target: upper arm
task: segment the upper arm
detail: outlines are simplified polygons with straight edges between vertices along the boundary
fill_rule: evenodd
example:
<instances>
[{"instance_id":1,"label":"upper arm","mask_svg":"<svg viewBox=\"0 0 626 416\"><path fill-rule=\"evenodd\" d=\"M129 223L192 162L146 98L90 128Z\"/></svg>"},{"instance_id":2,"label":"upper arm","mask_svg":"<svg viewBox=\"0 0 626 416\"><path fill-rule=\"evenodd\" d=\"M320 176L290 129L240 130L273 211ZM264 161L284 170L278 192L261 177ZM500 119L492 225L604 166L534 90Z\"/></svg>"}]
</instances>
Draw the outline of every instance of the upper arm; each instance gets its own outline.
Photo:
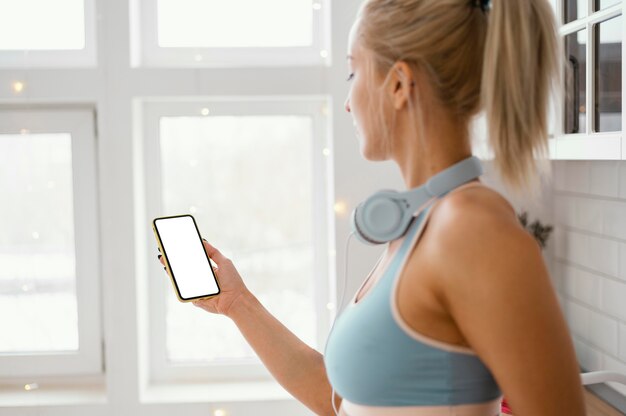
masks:
<instances>
[{"instance_id":1,"label":"upper arm","mask_svg":"<svg viewBox=\"0 0 626 416\"><path fill-rule=\"evenodd\" d=\"M538 245L532 236L519 226L514 215L492 215L481 206L461 203L447 207L438 234L443 236L437 246L449 260L442 265L442 300L465 339L491 371L517 416L535 416L561 414L584 415L581 383L573 346Z\"/></svg>"}]
</instances>

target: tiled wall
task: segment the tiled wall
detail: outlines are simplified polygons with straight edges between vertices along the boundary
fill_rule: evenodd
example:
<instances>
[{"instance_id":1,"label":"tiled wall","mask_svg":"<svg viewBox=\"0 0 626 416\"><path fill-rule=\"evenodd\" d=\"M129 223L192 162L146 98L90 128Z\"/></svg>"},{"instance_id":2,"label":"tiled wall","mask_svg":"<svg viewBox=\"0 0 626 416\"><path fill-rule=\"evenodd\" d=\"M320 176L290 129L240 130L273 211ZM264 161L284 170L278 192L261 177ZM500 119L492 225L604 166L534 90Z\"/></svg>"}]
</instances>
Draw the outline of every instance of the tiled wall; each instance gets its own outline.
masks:
<instances>
[{"instance_id":1,"label":"tiled wall","mask_svg":"<svg viewBox=\"0 0 626 416\"><path fill-rule=\"evenodd\" d=\"M589 370L611 370L626 373L626 161L558 161L553 163L552 222L556 228L551 242L552 266L552 276L560 296L563 309L573 335L580 365ZM613 385L617 390L626 395L626 386Z\"/></svg>"}]
</instances>

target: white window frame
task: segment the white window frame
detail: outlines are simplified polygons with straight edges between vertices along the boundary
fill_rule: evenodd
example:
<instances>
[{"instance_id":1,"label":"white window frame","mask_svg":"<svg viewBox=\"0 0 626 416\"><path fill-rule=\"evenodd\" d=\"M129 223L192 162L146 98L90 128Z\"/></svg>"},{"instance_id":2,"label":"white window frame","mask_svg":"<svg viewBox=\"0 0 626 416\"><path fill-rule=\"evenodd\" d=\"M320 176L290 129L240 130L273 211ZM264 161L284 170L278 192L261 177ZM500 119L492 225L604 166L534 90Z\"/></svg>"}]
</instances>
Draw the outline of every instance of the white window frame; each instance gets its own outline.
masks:
<instances>
[{"instance_id":1,"label":"white window frame","mask_svg":"<svg viewBox=\"0 0 626 416\"><path fill-rule=\"evenodd\" d=\"M94 67L97 65L96 34L97 30L96 23L96 0L84 0L85 46L83 49L75 50L0 50L0 68L27 68L31 67L60 68L83 67Z\"/></svg>"},{"instance_id":2,"label":"white window frame","mask_svg":"<svg viewBox=\"0 0 626 416\"><path fill-rule=\"evenodd\" d=\"M231 97L201 97L159 100L145 100L137 103L142 123L142 133L135 146L135 154L141 155L136 165L142 167L136 182L136 196L145 198L144 212L137 214L142 217L136 221L148 224L151 219L161 215L160 151L159 121L161 117L192 116L201 117L203 108L209 108L211 116L227 115L232 116L267 115L299 115L311 117L313 132L312 164L313 174L313 211L314 281L317 341L319 346L323 346L329 330L332 310L328 307L334 293L334 275L330 261L333 213L331 208L332 192L330 129L329 110L331 106L330 97L324 96L254 97ZM162 276L162 271L154 256L148 255L143 269L147 275L137 277L143 281L139 294L149 295L139 302L148 308L149 322L144 322L149 328L143 353L149 355L149 378L152 384L179 382L235 381L269 379L270 375L260 362L254 363L208 365L171 365L166 359L166 310L165 297L172 289L168 279L148 279L148 276ZM155 253L154 237L147 226L137 238L143 241L145 253Z\"/></svg>"},{"instance_id":3,"label":"white window frame","mask_svg":"<svg viewBox=\"0 0 626 416\"><path fill-rule=\"evenodd\" d=\"M99 256L98 231L93 227L98 221L94 111L89 108L66 108L59 106L52 109L20 109L13 106L0 106L0 134L21 134L25 129L32 134L44 134L67 133L71 134L74 221L76 270L76 288L79 342L79 349L76 353L66 352L0 354L0 377L4 378L65 376L70 375L95 375L103 373L99 278Z\"/></svg>"},{"instance_id":4,"label":"white window frame","mask_svg":"<svg viewBox=\"0 0 626 416\"><path fill-rule=\"evenodd\" d=\"M311 46L305 47L270 47L248 48L166 48L158 46L157 15L157 0L131 0L131 17L137 29L131 34L133 38L131 62L133 66L162 67L197 67L201 68L240 67L273 67L296 66L331 66L330 37L330 0L311 0L316 3L321 4L319 10L314 10L313 17L313 42Z\"/></svg>"},{"instance_id":5,"label":"white window frame","mask_svg":"<svg viewBox=\"0 0 626 416\"><path fill-rule=\"evenodd\" d=\"M593 26L620 15L626 20L626 0L602 10L593 12L594 0L588 0L588 15L563 25L559 28L560 42L568 35L586 29L587 42L586 55L586 83L587 89L585 105L587 109L585 116L586 131L575 134L564 134L562 118L558 117L554 138L550 139L550 159L561 160L615 160L626 159L626 138L623 133L626 128L626 66L623 61L626 54L626 25L623 26L622 41L622 132L593 132L593 119L595 115L593 103L595 97L594 80L596 69L593 64L593 57L596 53L594 41L593 43ZM565 0L557 0L556 9L558 20L562 20Z\"/></svg>"}]
</instances>

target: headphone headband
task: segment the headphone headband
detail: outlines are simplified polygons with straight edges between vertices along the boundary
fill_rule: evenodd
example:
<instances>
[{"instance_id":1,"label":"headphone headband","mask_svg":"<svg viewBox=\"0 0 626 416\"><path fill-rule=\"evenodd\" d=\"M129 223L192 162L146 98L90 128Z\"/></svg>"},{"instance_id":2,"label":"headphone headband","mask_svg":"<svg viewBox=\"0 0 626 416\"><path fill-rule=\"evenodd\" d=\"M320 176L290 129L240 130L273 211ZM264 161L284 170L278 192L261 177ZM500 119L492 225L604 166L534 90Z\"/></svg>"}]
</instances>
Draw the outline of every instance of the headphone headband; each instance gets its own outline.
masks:
<instances>
[{"instance_id":1,"label":"headphone headband","mask_svg":"<svg viewBox=\"0 0 626 416\"><path fill-rule=\"evenodd\" d=\"M461 185L482 175L483 171L482 166L479 159L474 156L472 156L455 164L433 176L426 182L425 187L431 197L440 197Z\"/></svg>"},{"instance_id":2,"label":"headphone headband","mask_svg":"<svg viewBox=\"0 0 626 416\"><path fill-rule=\"evenodd\" d=\"M356 207L352 215L352 229L359 239L367 243L380 244L399 238L406 232L415 212L432 198L439 198L461 185L482 175L483 169L479 159L472 156L449 167L430 178L425 184L419 187L405 192L387 191L378 191Z\"/></svg>"}]
</instances>

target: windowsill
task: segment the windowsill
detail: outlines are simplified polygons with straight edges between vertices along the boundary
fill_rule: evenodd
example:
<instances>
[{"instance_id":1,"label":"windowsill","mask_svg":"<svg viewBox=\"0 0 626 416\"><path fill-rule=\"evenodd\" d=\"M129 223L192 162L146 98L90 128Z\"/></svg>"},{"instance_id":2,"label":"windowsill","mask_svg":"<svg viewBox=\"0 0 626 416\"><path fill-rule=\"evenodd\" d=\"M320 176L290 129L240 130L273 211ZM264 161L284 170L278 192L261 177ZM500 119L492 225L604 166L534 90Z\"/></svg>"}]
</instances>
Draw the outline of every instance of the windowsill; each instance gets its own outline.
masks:
<instances>
[{"instance_id":1,"label":"windowsill","mask_svg":"<svg viewBox=\"0 0 626 416\"><path fill-rule=\"evenodd\" d=\"M151 384L143 390L141 397L141 403L166 403L231 402L262 401L288 401L295 400L285 389L273 380L264 380L260 381L234 382L192 383Z\"/></svg>"},{"instance_id":2,"label":"windowsill","mask_svg":"<svg viewBox=\"0 0 626 416\"><path fill-rule=\"evenodd\" d=\"M30 390L25 390L25 383L19 383L14 382L0 381L0 401L3 407L12 407L62 405L106 404L106 389L103 383L84 383L80 384L68 383L53 383L41 382L37 388Z\"/></svg>"}]
</instances>

